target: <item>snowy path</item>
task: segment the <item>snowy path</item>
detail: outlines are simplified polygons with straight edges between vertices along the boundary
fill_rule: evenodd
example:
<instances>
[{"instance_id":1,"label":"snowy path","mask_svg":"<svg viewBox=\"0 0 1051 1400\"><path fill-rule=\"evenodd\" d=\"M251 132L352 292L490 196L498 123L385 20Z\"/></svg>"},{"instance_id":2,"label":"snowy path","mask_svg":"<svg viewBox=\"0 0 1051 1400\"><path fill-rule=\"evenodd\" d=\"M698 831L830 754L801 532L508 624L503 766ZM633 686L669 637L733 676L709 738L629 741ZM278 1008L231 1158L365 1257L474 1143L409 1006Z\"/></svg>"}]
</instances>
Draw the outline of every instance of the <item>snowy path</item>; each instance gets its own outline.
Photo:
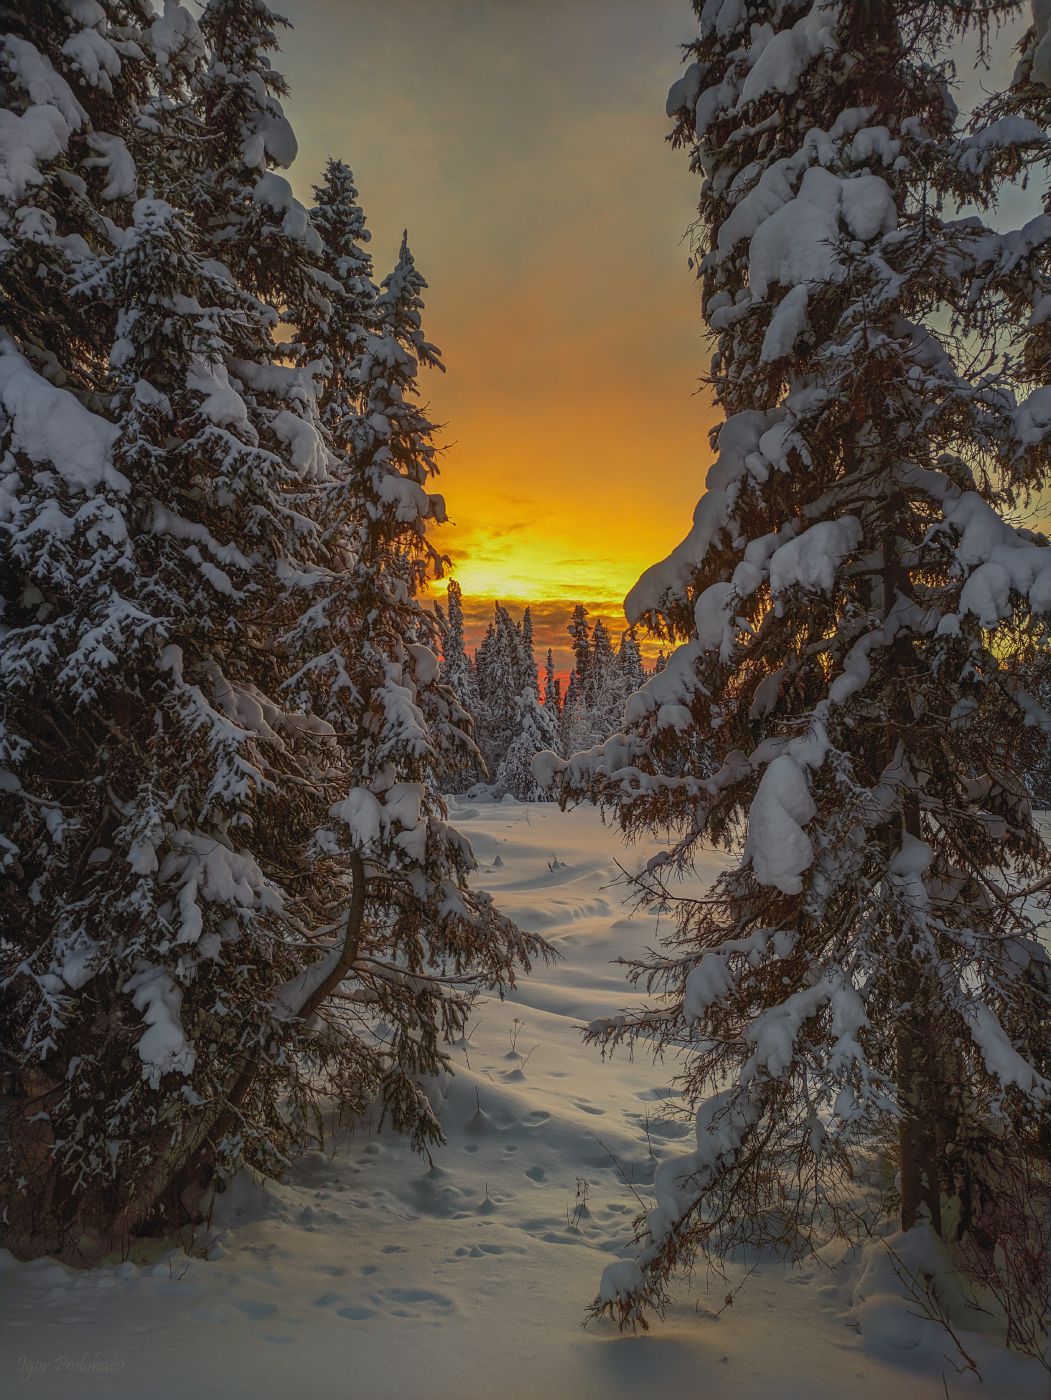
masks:
<instances>
[{"instance_id":1,"label":"snowy path","mask_svg":"<svg viewBox=\"0 0 1051 1400\"><path fill-rule=\"evenodd\" d=\"M848 1323L848 1302L827 1275L807 1278L765 1260L717 1321L703 1314L721 1307L725 1284L705 1293L703 1276L648 1337L622 1339L607 1324L580 1325L604 1263L626 1242L637 1203L609 1154L644 1192L657 1159L690 1130L670 1117L672 1064L602 1060L579 1043L578 1024L625 1002L625 984L610 960L653 938L652 921L625 918L611 880L620 845L593 811L485 803L457 813L483 861L484 881L511 915L555 940L567 962L537 971L506 1003L486 1002L439 1107L449 1140L430 1169L390 1135L337 1137L332 1155L312 1154L297 1162L287 1181L262 1192L244 1181L221 1202L223 1242L209 1261L166 1257L78 1274L46 1261L17 1266L0 1251L0 1387L9 1395L20 1380L35 1397L285 1397L289 1395L434 1400L579 1400L679 1393L724 1400L907 1396L911 1400L944 1400L943 1369L951 1397L975 1390L929 1352L873 1353ZM1002 1400L1043 1394L1039 1380L1018 1390L988 1371L984 1393ZM587 1180L587 1207L574 1225L580 1183Z\"/></svg>"}]
</instances>

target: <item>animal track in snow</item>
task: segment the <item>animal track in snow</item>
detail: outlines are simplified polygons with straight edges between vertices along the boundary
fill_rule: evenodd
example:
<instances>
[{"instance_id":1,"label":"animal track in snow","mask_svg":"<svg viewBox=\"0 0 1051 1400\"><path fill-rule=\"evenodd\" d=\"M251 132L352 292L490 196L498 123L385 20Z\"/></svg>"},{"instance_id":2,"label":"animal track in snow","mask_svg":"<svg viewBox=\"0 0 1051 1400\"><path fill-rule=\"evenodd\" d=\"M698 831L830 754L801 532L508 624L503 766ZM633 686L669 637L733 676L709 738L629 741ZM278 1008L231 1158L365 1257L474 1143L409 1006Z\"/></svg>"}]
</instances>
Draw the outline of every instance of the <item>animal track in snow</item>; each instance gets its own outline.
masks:
<instances>
[{"instance_id":1,"label":"animal track in snow","mask_svg":"<svg viewBox=\"0 0 1051 1400\"><path fill-rule=\"evenodd\" d=\"M234 1306L251 1320L261 1320L272 1316L277 1310L277 1304L255 1300L235 1300Z\"/></svg>"},{"instance_id":2,"label":"animal track in snow","mask_svg":"<svg viewBox=\"0 0 1051 1400\"><path fill-rule=\"evenodd\" d=\"M409 1318L441 1317L446 1315L455 1308L453 1301L445 1295L435 1291L419 1287L399 1287L386 1288L378 1294L372 1295L372 1301L380 1305L387 1304L387 1310L394 1316Z\"/></svg>"},{"instance_id":3,"label":"animal track in snow","mask_svg":"<svg viewBox=\"0 0 1051 1400\"><path fill-rule=\"evenodd\" d=\"M504 1254L523 1254L528 1253L522 1246L504 1245L487 1243L470 1246L461 1246L454 1251L454 1258L478 1258L490 1256L500 1256Z\"/></svg>"}]
</instances>

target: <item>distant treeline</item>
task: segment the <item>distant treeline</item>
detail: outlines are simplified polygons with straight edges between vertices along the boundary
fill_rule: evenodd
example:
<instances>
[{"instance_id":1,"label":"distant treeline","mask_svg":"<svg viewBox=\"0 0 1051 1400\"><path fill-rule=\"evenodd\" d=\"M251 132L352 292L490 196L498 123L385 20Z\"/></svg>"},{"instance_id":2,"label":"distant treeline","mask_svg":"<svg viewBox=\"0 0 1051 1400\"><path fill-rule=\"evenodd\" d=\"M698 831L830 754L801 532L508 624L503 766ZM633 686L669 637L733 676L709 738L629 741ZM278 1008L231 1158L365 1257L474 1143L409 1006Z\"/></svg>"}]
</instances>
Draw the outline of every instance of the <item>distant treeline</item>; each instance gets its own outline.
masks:
<instances>
[{"instance_id":1,"label":"distant treeline","mask_svg":"<svg viewBox=\"0 0 1051 1400\"><path fill-rule=\"evenodd\" d=\"M530 767L533 756L544 749L566 756L601 742L619 728L625 702L665 660L662 653L650 671L644 665L634 630L628 628L616 642L602 619L590 620L587 608L577 603L567 627L574 659L565 688L556 673L552 648L547 650L542 681L535 656L532 613L527 605L519 621L498 601L483 640L473 654L466 649L461 588L450 581L446 606L435 604L444 637L443 677L472 721L479 760L447 781L451 791L464 792L479 783L491 783L495 790L523 800L547 800L550 796L534 780Z\"/></svg>"}]
</instances>

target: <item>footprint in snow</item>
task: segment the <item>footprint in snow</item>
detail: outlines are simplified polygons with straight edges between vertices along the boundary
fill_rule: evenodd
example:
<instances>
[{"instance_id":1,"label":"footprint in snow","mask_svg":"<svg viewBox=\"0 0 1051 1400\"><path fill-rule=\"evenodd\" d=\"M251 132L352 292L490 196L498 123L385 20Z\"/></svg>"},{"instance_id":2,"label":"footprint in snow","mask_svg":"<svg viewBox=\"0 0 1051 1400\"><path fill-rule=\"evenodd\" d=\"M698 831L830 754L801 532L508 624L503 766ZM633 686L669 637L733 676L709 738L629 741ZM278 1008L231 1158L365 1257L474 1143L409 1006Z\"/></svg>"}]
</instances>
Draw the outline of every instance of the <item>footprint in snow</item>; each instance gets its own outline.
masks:
<instances>
[{"instance_id":1,"label":"footprint in snow","mask_svg":"<svg viewBox=\"0 0 1051 1400\"><path fill-rule=\"evenodd\" d=\"M367 1307L359 1305L350 1305L337 1310L337 1315L344 1318L358 1321L367 1319L375 1315L375 1311Z\"/></svg>"},{"instance_id":2,"label":"footprint in snow","mask_svg":"<svg viewBox=\"0 0 1051 1400\"><path fill-rule=\"evenodd\" d=\"M252 1320L261 1320L272 1316L277 1310L276 1304L254 1300L235 1300L235 1305L244 1315Z\"/></svg>"},{"instance_id":3,"label":"footprint in snow","mask_svg":"<svg viewBox=\"0 0 1051 1400\"><path fill-rule=\"evenodd\" d=\"M572 1234L551 1230L537 1236L542 1242L556 1244L576 1244L580 1242L581 1237L579 1231Z\"/></svg>"},{"instance_id":4,"label":"footprint in snow","mask_svg":"<svg viewBox=\"0 0 1051 1400\"><path fill-rule=\"evenodd\" d=\"M492 1244L482 1244L470 1247L462 1246L455 1251L455 1257L462 1258L480 1258L488 1256L499 1256L505 1254L524 1254L528 1252L519 1246Z\"/></svg>"},{"instance_id":5,"label":"footprint in snow","mask_svg":"<svg viewBox=\"0 0 1051 1400\"><path fill-rule=\"evenodd\" d=\"M398 1308L391 1309L394 1315L411 1317L422 1315L419 1311L413 1313L412 1308L423 1309L425 1316L427 1312L445 1313L454 1308L452 1300L439 1292L419 1287L393 1287L383 1290L379 1295L373 1295L373 1301L380 1303L384 1302L398 1304Z\"/></svg>"},{"instance_id":6,"label":"footprint in snow","mask_svg":"<svg viewBox=\"0 0 1051 1400\"><path fill-rule=\"evenodd\" d=\"M573 1101L576 1108L581 1111L593 1115L598 1116L605 1115L606 1110L587 1103L582 1101Z\"/></svg>"},{"instance_id":7,"label":"footprint in snow","mask_svg":"<svg viewBox=\"0 0 1051 1400\"><path fill-rule=\"evenodd\" d=\"M525 1174L528 1178L537 1183L543 1182L546 1178L546 1174L545 1169L539 1166L534 1166L526 1169Z\"/></svg>"}]
</instances>

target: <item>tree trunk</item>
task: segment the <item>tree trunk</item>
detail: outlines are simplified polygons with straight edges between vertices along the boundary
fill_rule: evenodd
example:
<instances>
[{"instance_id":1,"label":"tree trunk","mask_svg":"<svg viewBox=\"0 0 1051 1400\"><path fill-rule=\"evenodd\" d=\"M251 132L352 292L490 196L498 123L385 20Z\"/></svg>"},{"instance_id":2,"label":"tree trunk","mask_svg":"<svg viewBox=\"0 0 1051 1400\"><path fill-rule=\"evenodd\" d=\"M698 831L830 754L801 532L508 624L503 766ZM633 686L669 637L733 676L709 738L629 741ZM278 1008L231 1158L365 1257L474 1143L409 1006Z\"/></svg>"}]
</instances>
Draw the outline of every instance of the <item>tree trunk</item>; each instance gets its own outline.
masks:
<instances>
[{"instance_id":1,"label":"tree trunk","mask_svg":"<svg viewBox=\"0 0 1051 1400\"><path fill-rule=\"evenodd\" d=\"M899 1090L904 1111L899 1127L901 1218L902 1229L907 1230L923 1218L927 1218L937 1234L942 1235L937 1107L931 1091L936 1079L935 1053L929 1017L913 1008L904 1016L898 1033L897 1054Z\"/></svg>"},{"instance_id":2,"label":"tree trunk","mask_svg":"<svg viewBox=\"0 0 1051 1400\"><path fill-rule=\"evenodd\" d=\"M940 1196L942 1146L939 1137L940 1106L937 1101L939 1074L924 965L916 959L911 943L898 942L897 957L899 961L898 984L902 1008L897 1030L897 1084L902 1115L899 1127L901 1226L906 1231L924 1217L942 1235ZM916 660L906 639L896 639L889 650L895 697L886 708L885 761L889 766L901 748L902 762L909 764L910 730L914 721L909 698L909 677ZM909 596L908 575L900 559L895 521L904 513L904 503L896 494L888 499L883 539L884 561L881 580L883 617L889 617L899 593ZM885 834L887 859L891 858L907 836L922 842L923 830L918 800L914 792L905 792L901 817Z\"/></svg>"}]
</instances>

